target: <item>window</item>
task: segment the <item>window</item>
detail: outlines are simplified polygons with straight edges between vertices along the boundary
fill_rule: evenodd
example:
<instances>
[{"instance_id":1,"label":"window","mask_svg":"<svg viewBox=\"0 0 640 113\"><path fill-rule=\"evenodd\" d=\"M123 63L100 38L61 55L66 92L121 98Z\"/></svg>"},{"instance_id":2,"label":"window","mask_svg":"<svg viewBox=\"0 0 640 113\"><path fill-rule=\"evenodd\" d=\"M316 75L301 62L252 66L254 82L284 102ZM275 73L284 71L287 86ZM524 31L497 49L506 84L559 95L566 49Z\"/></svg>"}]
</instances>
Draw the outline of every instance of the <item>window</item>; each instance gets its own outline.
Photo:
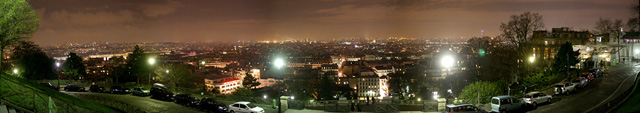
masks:
<instances>
[{"instance_id":1,"label":"window","mask_svg":"<svg viewBox=\"0 0 640 113\"><path fill-rule=\"evenodd\" d=\"M511 100L509 99L500 99L500 105L510 104L511 102Z\"/></svg>"},{"instance_id":2,"label":"window","mask_svg":"<svg viewBox=\"0 0 640 113\"><path fill-rule=\"evenodd\" d=\"M240 107L239 104L234 104L231 106L236 107Z\"/></svg>"},{"instance_id":3,"label":"window","mask_svg":"<svg viewBox=\"0 0 640 113\"><path fill-rule=\"evenodd\" d=\"M240 108L247 108L247 106L243 104L240 104Z\"/></svg>"}]
</instances>

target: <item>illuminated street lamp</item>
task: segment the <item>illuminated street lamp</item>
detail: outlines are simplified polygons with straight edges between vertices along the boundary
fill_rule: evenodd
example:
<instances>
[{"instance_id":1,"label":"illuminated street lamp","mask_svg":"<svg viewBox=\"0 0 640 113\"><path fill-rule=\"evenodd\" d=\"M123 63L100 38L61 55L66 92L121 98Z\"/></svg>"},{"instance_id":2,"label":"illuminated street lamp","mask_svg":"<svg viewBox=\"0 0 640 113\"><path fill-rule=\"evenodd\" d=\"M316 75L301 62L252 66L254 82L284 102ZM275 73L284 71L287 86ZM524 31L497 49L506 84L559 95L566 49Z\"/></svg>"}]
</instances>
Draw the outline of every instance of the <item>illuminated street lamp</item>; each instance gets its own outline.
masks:
<instances>
[{"instance_id":1,"label":"illuminated street lamp","mask_svg":"<svg viewBox=\"0 0 640 113\"><path fill-rule=\"evenodd\" d=\"M280 68L284 66L284 60L280 59L276 59L274 62L274 66L278 68Z\"/></svg>"},{"instance_id":2,"label":"illuminated street lamp","mask_svg":"<svg viewBox=\"0 0 640 113\"><path fill-rule=\"evenodd\" d=\"M61 64L58 62L55 63L56 67L60 67Z\"/></svg>"},{"instance_id":3,"label":"illuminated street lamp","mask_svg":"<svg viewBox=\"0 0 640 113\"><path fill-rule=\"evenodd\" d=\"M263 95L263 98L266 99L267 99L267 95Z\"/></svg>"},{"instance_id":4,"label":"illuminated street lamp","mask_svg":"<svg viewBox=\"0 0 640 113\"><path fill-rule=\"evenodd\" d=\"M154 65L156 61L155 62L155 58L150 58L148 61L151 66L153 66ZM148 83L151 84L150 81L151 83L151 72L147 72L149 73L148 78Z\"/></svg>"},{"instance_id":5,"label":"illuminated street lamp","mask_svg":"<svg viewBox=\"0 0 640 113\"><path fill-rule=\"evenodd\" d=\"M535 59L534 57L530 57L529 60L532 64L533 63Z\"/></svg>"},{"instance_id":6,"label":"illuminated street lamp","mask_svg":"<svg viewBox=\"0 0 640 113\"><path fill-rule=\"evenodd\" d=\"M205 65L205 61L201 61L201 65Z\"/></svg>"},{"instance_id":7,"label":"illuminated street lamp","mask_svg":"<svg viewBox=\"0 0 640 113\"><path fill-rule=\"evenodd\" d=\"M455 62L454 58L450 56L444 56L441 60L441 62L440 62L443 67L448 68L453 67Z\"/></svg>"},{"instance_id":8,"label":"illuminated street lamp","mask_svg":"<svg viewBox=\"0 0 640 113\"><path fill-rule=\"evenodd\" d=\"M155 59L154 58L150 58L148 61L150 65L156 64L155 63Z\"/></svg>"},{"instance_id":9,"label":"illuminated street lamp","mask_svg":"<svg viewBox=\"0 0 640 113\"><path fill-rule=\"evenodd\" d=\"M169 70L165 70L166 73L168 74L170 71Z\"/></svg>"},{"instance_id":10,"label":"illuminated street lamp","mask_svg":"<svg viewBox=\"0 0 640 113\"><path fill-rule=\"evenodd\" d=\"M18 73L18 69L13 69L13 73L16 74Z\"/></svg>"}]
</instances>

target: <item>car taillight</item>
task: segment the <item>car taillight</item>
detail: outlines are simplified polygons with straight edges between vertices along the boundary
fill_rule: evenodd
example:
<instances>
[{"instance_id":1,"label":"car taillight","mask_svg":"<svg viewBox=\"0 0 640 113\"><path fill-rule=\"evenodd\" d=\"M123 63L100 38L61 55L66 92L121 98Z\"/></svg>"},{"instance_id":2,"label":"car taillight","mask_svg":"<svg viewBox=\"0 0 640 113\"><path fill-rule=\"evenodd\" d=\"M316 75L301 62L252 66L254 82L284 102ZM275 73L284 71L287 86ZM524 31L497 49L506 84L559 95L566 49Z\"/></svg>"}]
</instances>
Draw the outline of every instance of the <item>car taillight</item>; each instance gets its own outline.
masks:
<instances>
[{"instance_id":1,"label":"car taillight","mask_svg":"<svg viewBox=\"0 0 640 113\"><path fill-rule=\"evenodd\" d=\"M533 100L529 99L530 102Z\"/></svg>"},{"instance_id":2,"label":"car taillight","mask_svg":"<svg viewBox=\"0 0 640 113\"><path fill-rule=\"evenodd\" d=\"M563 90L567 90L564 88L563 86Z\"/></svg>"}]
</instances>

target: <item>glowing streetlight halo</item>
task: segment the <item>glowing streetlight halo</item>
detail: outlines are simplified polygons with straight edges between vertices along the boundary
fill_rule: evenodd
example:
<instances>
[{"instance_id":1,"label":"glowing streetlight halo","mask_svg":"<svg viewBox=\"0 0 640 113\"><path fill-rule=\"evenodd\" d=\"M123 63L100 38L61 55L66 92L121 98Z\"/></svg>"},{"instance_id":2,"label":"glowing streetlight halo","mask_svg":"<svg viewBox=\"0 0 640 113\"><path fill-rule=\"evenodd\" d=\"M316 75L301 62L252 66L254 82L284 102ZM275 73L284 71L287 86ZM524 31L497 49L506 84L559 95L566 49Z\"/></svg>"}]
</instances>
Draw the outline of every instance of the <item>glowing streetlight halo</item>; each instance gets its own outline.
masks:
<instances>
[{"instance_id":1,"label":"glowing streetlight halo","mask_svg":"<svg viewBox=\"0 0 640 113\"><path fill-rule=\"evenodd\" d=\"M148 61L150 65L151 63L151 65L155 64L155 59L154 58L150 58Z\"/></svg>"},{"instance_id":2,"label":"glowing streetlight halo","mask_svg":"<svg viewBox=\"0 0 640 113\"><path fill-rule=\"evenodd\" d=\"M532 64L533 63L535 59L534 57L530 57L529 60Z\"/></svg>"},{"instance_id":3,"label":"glowing streetlight halo","mask_svg":"<svg viewBox=\"0 0 640 113\"><path fill-rule=\"evenodd\" d=\"M446 68L450 68L454 66L455 62L455 60L452 56L446 55L448 56L444 56L441 60L440 62L442 66Z\"/></svg>"},{"instance_id":4,"label":"glowing streetlight halo","mask_svg":"<svg viewBox=\"0 0 640 113\"><path fill-rule=\"evenodd\" d=\"M284 66L284 60L282 59L275 59L274 64L275 67L280 68Z\"/></svg>"}]
</instances>

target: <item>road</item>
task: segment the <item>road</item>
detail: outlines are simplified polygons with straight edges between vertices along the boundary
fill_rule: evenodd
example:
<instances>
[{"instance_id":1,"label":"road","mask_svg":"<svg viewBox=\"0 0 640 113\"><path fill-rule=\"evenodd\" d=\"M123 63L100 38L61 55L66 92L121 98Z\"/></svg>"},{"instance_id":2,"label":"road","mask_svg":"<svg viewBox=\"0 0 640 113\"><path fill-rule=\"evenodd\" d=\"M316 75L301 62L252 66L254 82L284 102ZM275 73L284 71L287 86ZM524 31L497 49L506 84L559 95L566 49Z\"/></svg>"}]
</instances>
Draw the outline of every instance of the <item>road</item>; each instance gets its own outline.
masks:
<instances>
[{"instance_id":1,"label":"road","mask_svg":"<svg viewBox=\"0 0 640 113\"><path fill-rule=\"evenodd\" d=\"M636 74L640 71L640 64L623 64L610 68L609 74L602 77L596 78L588 83L588 84L585 88L579 89L575 92L572 92L569 96L563 95L557 95L553 97L552 103L548 104L542 104L536 109L528 112L533 113L548 113L552 112L559 113L568 113L587 112L590 108L594 108L599 104L606 100L612 99L619 95L627 89L632 86L635 79Z\"/></svg>"},{"instance_id":2,"label":"road","mask_svg":"<svg viewBox=\"0 0 640 113\"><path fill-rule=\"evenodd\" d=\"M193 108L191 108L176 104L172 102L164 101L153 99L152 99L148 96L144 97L134 96L130 94L114 94L104 93L82 92L67 92L61 91L64 93L70 93L83 95L101 97L115 100L126 103L133 106L137 107L146 112L157 113L181 113L185 112L192 113L200 113L201 111L197 109Z\"/></svg>"},{"instance_id":3,"label":"road","mask_svg":"<svg viewBox=\"0 0 640 113\"><path fill-rule=\"evenodd\" d=\"M113 94L105 93L83 92L70 92L60 91L64 93L77 94L100 97L111 99L126 103L135 107L139 108L145 112L156 113L202 113L199 109L184 106L167 101L163 101L154 99L152 99L148 96L144 97L136 96L129 94ZM265 109L265 113L277 113L277 111L270 107L257 105ZM228 101L221 101L228 105L234 102Z\"/></svg>"}]
</instances>

